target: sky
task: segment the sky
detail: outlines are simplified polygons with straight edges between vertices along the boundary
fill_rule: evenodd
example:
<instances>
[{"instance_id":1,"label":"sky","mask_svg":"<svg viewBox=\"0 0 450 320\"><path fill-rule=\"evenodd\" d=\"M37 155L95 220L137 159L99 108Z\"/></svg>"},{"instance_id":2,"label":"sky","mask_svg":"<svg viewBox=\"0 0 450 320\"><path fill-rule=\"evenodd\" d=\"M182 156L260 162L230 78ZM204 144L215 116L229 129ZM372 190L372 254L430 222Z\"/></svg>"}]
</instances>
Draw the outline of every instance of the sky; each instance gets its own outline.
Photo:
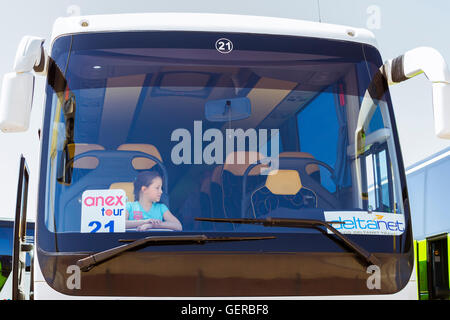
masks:
<instances>
[{"instance_id":1,"label":"sky","mask_svg":"<svg viewBox=\"0 0 450 320\"><path fill-rule=\"evenodd\" d=\"M2 41L0 48L0 87L4 73L12 71L17 46L24 35L31 35L44 38L48 47L53 24L56 18L64 16L77 15L154 12L193 12L241 14L263 16L270 16L338 24L368 29L375 34L383 60L394 58L413 48L421 46L429 46L437 49L450 64L450 42L447 34L450 29L450 1L446 0L290 0L229 0L225 1L207 0L167 0L163 1L145 0L42 0L38 1L14 0L3 6L0 12L0 26ZM437 152L450 146L450 140L439 139L434 135L431 85L424 74L390 88L404 162L407 167ZM23 133L0 133L0 218L14 216L20 155L25 155L30 172L29 206L28 213L30 221L36 213L40 142L38 136L38 131L42 124L44 79L37 76L30 127L28 131Z\"/></svg>"}]
</instances>

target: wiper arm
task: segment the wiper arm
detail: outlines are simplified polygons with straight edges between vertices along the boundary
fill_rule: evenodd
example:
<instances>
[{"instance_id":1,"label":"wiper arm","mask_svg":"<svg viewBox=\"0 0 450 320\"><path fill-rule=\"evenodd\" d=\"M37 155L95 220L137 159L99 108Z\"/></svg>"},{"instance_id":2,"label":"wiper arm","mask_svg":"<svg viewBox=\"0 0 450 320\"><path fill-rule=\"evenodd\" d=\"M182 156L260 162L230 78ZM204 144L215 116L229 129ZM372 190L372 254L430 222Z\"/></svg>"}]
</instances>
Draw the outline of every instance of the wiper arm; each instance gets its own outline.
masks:
<instances>
[{"instance_id":1,"label":"wiper arm","mask_svg":"<svg viewBox=\"0 0 450 320\"><path fill-rule=\"evenodd\" d=\"M336 223L342 224L345 222L329 222L312 219L301 219L279 218L273 217L275 218L257 219L231 218L194 218L198 221L219 222L231 223L250 224L259 224L268 227L274 227L313 228L324 227L329 230L341 240L358 255L365 260L368 264L380 266L379 260L375 256L352 241L346 236L333 227L331 224Z\"/></svg>"},{"instance_id":2,"label":"wiper arm","mask_svg":"<svg viewBox=\"0 0 450 320\"><path fill-rule=\"evenodd\" d=\"M128 251L141 246L156 245L168 245L191 244L203 244L207 242L236 241L260 240L273 239L277 238L273 236L255 237L208 237L205 235L188 235L184 236L151 236L136 240L118 240L122 242L132 242L103 251L78 260L76 265L83 271L88 271L97 265L126 251Z\"/></svg>"}]
</instances>

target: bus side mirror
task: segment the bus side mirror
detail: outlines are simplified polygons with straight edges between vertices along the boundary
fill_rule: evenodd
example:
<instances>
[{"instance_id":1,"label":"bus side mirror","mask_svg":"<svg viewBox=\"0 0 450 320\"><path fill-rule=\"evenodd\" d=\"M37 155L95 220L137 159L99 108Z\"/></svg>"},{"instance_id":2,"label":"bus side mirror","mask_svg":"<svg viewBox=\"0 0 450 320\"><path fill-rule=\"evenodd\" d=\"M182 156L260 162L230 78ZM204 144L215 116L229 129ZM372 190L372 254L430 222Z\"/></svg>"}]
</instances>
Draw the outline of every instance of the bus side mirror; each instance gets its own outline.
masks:
<instances>
[{"instance_id":1,"label":"bus side mirror","mask_svg":"<svg viewBox=\"0 0 450 320\"><path fill-rule=\"evenodd\" d=\"M395 84L411 78L423 73L432 84L432 89L433 107L435 127L435 133L439 138L450 139L450 72L446 62L440 53L432 47L420 47L407 51L403 55L388 61L381 67L389 85Z\"/></svg>"},{"instance_id":2,"label":"bus side mirror","mask_svg":"<svg viewBox=\"0 0 450 320\"><path fill-rule=\"evenodd\" d=\"M435 134L440 138L446 139L450 139L450 84L442 83L433 83L432 87L433 93L433 107L435 127Z\"/></svg>"},{"instance_id":3,"label":"bus side mirror","mask_svg":"<svg viewBox=\"0 0 450 320\"><path fill-rule=\"evenodd\" d=\"M1 94L0 92L0 129L4 132L22 132L28 129L33 99L34 85L34 75L30 73L20 73L12 72L4 75Z\"/></svg>"},{"instance_id":4,"label":"bus side mirror","mask_svg":"<svg viewBox=\"0 0 450 320\"><path fill-rule=\"evenodd\" d=\"M25 35L22 39L17 50L14 65L14 72L5 74L3 80L2 89L0 93L0 129L4 132L22 132L28 129L31 113L31 109L33 101L34 87L34 75L30 72L34 71L37 74L45 74L47 65L48 58L43 47L44 39Z\"/></svg>"}]
</instances>

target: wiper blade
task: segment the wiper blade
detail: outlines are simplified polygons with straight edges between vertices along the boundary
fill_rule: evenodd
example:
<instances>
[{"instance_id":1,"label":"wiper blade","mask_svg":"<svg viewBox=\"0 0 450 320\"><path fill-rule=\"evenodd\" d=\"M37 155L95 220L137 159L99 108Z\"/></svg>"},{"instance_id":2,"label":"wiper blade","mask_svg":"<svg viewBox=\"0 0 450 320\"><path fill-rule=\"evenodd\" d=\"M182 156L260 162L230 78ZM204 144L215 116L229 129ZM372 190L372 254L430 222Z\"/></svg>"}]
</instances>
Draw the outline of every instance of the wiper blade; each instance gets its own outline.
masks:
<instances>
[{"instance_id":1,"label":"wiper blade","mask_svg":"<svg viewBox=\"0 0 450 320\"><path fill-rule=\"evenodd\" d=\"M88 271L95 266L124 252L141 246L156 245L168 245L191 244L203 244L207 242L241 241L258 240L274 239L277 237L271 236L239 237L208 237L205 235L187 235L183 236L150 236L135 240L118 240L122 242L131 242L126 244L103 251L78 260L76 265L83 271Z\"/></svg>"},{"instance_id":2,"label":"wiper blade","mask_svg":"<svg viewBox=\"0 0 450 320\"><path fill-rule=\"evenodd\" d=\"M332 221L330 222L312 219L300 219L282 218L270 217L265 219L235 218L194 218L198 221L219 222L229 223L252 224L259 224L268 227L275 227L312 228L325 227L341 240L359 256L365 260L368 264L380 266L379 260L371 253L352 241L346 236L333 227L331 224L342 224L345 222Z\"/></svg>"}]
</instances>

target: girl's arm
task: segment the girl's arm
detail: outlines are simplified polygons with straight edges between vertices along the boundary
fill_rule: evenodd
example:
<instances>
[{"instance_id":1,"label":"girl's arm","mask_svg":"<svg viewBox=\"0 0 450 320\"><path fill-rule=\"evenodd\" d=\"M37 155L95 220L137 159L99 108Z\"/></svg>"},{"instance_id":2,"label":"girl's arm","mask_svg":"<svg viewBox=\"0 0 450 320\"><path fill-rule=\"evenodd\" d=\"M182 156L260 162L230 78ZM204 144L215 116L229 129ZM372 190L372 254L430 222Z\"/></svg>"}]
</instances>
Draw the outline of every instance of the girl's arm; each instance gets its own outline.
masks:
<instances>
[{"instance_id":1,"label":"girl's arm","mask_svg":"<svg viewBox=\"0 0 450 320\"><path fill-rule=\"evenodd\" d=\"M140 220L129 220L129 213L130 212L126 211L126 229L131 229L136 228L140 226L151 222L154 219Z\"/></svg>"},{"instance_id":2,"label":"girl's arm","mask_svg":"<svg viewBox=\"0 0 450 320\"><path fill-rule=\"evenodd\" d=\"M168 210L163 214L163 219L165 220L161 223L165 223L169 228L175 230L180 231L182 230L182 226L179 220Z\"/></svg>"},{"instance_id":3,"label":"girl's arm","mask_svg":"<svg viewBox=\"0 0 450 320\"><path fill-rule=\"evenodd\" d=\"M173 230L180 231L182 230L182 226L179 220L168 210L163 214L163 221L150 219L153 220L149 223L147 222L137 229L140 231L145 231L145 230L154 228L157 229L169 229Z\"/></svg>"}]
</instances>

